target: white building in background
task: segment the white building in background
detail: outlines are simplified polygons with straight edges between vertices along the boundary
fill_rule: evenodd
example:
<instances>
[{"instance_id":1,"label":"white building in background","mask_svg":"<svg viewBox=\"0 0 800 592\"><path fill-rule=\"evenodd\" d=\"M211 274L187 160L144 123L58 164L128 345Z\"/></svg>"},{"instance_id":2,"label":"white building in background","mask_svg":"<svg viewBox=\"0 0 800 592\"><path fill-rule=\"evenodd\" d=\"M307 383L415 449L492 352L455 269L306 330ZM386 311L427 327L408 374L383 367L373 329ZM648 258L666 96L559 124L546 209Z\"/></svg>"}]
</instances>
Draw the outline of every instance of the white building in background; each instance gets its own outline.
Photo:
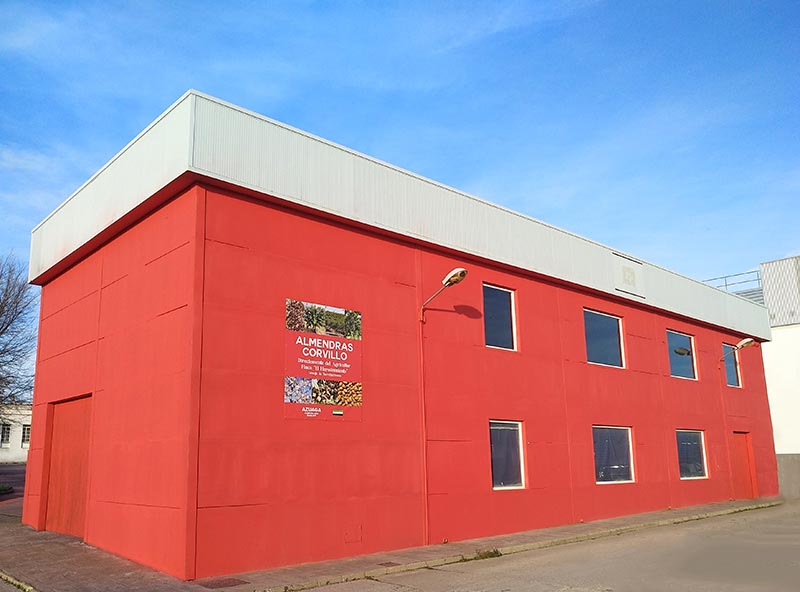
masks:
<instances>
[{"instance_id":1,"label":"white building in background","mask_svg":"<svg viewBox=\"0 0 800 592\"><path fill-rule=\"evenodd\" d=\"M773 341L763 343L763 357L773 429L775 450L777 456L780 490L783 497L800 498L800 255L763 263L758 272L754 271L708 280L710 284L768 306Z\"/></svg>"},{"instance_id":2,"label":"white building in background","mask_svg":"<svg viewBox=\"0 0 800 592\"><path fill-rule=\"evenodd\" d=\"M772 329L772 341L763 345L763 357L772 419L781 493L786 497L800 497L800 256L763 263L760 267L764 300L769 310Z\"/></svg>"},{"instance_id":3,"label":"white building in background","mask_svg":"<svg viewBox=\"0 0 800 592\"><path fill-rule=\"evenodd\" d=\"M7 463L26 462L30 443L32 407L30 404L0 406L0 464Z\"/></svg>"}]
</instances>

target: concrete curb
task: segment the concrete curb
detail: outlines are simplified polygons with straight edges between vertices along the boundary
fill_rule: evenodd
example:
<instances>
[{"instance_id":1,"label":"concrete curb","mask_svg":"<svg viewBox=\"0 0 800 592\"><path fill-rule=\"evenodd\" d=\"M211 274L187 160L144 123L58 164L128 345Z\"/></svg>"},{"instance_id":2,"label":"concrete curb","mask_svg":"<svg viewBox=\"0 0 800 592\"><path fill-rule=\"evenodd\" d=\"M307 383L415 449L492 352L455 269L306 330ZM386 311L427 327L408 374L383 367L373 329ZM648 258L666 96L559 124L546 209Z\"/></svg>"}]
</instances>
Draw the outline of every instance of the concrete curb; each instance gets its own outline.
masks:
<instances>
[{"instance_id":1,"label":"concrete curb","mask_svg":"<svg viewBox=\"0 0 800 592\"><path fill-rule=\"evenodd\" d=\"M0 571L0 580L1 580L25 592L38 592L35 588L25 583L2 571Z\"/></svg>"},{"instance_id":2,"label":"concrete curb","mask_svg":"<svg viewBox=\"0 0 800 592\"><path fill-rule=\"evenodd\" d=\"M254 592L298 592L323 586L365 579L376 579L380 576L442 566L455 563L493 558L523 552L554 547L579 542L609 537L646 529L678 524L759 509L777 506L784 503L782 498L738 507L640 523L627 526L603 529L583 534L567 536L554 539L486 549L478 549L473 553L453 555L434 559L414 562L336 576L328 576L318 579L296 584L255 589ZM37 592L31 588L29 592Z\"/></svg>"}]
</instances>

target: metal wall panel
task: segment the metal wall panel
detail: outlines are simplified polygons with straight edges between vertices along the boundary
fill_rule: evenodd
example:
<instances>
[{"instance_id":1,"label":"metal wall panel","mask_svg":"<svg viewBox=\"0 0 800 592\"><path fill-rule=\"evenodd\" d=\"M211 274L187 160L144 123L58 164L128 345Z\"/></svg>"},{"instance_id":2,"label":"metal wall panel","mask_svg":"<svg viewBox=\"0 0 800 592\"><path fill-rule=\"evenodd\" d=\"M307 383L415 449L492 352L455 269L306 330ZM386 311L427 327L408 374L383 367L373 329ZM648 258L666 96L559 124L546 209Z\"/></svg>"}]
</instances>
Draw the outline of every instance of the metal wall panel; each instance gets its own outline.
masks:
<instances>
[{"instance_id":1,"label":"metal wall panel","mask_svg":"<svg viewBox=\"0 0 800 592\"><path fill-rule=\"evenodd\" d=\"M96 236L168 183L187 170L191 135L191 104L194 97L187 93L133 140L32 231L29 271L29 281L34 279Z\"/></svg>"},{"instance_id":2,"label":"metal wall panel","mask_svg":"<svg viewBox=\"0 0 800 592\"><path fill-rule=\"evenodd\" d=\"M624 292L619 289L623 270L617 270L619 257L609 248L423 178L210 97L197 98L196 129L193 166L198 172L364 223L627 298L767 339L770 335L765 308L644 262L636 264L637 287Z\"/></svg>"},{"instance_id":3,"label":"metal wall panel","mask_svg":"<svg viewBox=\"0 0 800 592\"><path fill-rule=\"evenodd\" d=\"M769 310L770 322L773 327L800 324L800 256L793 257L764 263L760 266L764 299Z\"/></svg>"},{"instance_id":4,"label":"metal wall panel","mask_svg":"<svg viewBox=\"0 0 800 592\"><path fill-rule=\"evenodd\" d=\"M59 211L34 231L31 278L40 274L187 169L225 181L373 226L581 285L762 338L770 337L766 308L644 262L636 265L637 289L620 292L620 255L604 246L418 176L224 102L192 91L84 186ZM68 230L79 219L80 233ZM184 156L191 151L189 163Z\"/></svg>"}]
</instances>

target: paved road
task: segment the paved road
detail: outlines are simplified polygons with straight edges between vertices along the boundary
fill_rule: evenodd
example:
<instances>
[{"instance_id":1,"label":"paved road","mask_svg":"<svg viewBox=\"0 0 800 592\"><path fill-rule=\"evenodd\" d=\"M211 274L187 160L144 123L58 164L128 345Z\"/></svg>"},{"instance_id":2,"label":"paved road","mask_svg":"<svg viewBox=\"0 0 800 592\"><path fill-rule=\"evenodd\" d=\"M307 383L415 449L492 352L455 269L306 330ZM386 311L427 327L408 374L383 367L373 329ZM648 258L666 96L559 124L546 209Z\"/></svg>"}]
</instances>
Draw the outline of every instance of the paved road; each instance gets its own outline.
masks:
<instances>
[{"instance_id":1,"label":"paved road","mask_svg":"<svg viewBox=\"0 0 800 592\"><path fill-rule=\"evenodd\" d=\"M0 592L19 592L19 588L8 583L2 580L0 580Z\"/></svg>"},{"instance_id":2,"label":"paved road","mask_svg":"<svg viewBox=\"0 0 800 592\"><path fill-rule=\"evenodd\" d=\"M665 591L732 592L800 592L800 499L780 506L666 527L649 529L610 538L484 560L450 565L321 588L319 592L657 592ZM0 539L0 557L4 557L3 565L44 592L128 590L153 591L203 590L202 585L180 582L60 535L34 532L18 525L22 499L0 501L0 519L7 527ZM24 480L24 466L0 466L0 479ZM257 586L252 584L229 588L248 592ZM9 588L0 582L0 592ZM300 573L298 581L309 580Z\"/></svg>"},{"instance_id":3,"label":"paved road","mask_svg":"<svg viewBox=\"0 0 800 592\"><path fill-rule=\"evenodd\" d=\"M11 494L0 495L0 501L23 497L26 466L24 463L16 464L0 464L0 484L13 486L14 490Z\"/></svg>"},{"instance_id":4,"label":"paved road","mask_svg":"<svg viewBox=\"0 0 800 592\"><path fill-rule=\"evenodd\" d=\"M798 592L800 588L800 501L777 507L667 527L652 529L610 538L549 549L381 577L377 580L359 581L325 587L325 592L610 592L674 592L678 591L717 592Z\"/></svg>"}]
</instances>

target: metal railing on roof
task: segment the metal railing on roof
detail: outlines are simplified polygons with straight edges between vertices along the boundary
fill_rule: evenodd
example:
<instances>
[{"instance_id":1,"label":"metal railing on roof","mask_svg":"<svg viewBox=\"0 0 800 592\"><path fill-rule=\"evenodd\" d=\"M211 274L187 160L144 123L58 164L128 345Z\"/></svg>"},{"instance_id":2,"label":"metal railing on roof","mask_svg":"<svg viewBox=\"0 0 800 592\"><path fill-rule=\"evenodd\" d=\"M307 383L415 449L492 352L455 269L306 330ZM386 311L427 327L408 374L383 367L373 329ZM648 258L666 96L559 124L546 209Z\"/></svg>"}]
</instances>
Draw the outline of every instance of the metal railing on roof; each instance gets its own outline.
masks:
<instances>
[{"instance_id":1,"label":"metal railing on roof","mask_svg":"<svg viewBox=\"0 0 800 592\"><path fill-rule=\"evenodd\" d=\"M750 271L713 278L703 281L713 287L729 292L748 299L763 305L765 305L761 274L759 269Z\"/></svg>"},{"instance_id":2,"label":"metal railing on roof","mask_svg":"<svg viewBox=\"0 0 800 592\"><path fill-rule=\"evenodd\" d=\"M755 289L762 289L762 284L760 270L754 270L745 272L712 278L703 282L716 288L735 293L746 290Z\"/></svg>"}]
</instances>

